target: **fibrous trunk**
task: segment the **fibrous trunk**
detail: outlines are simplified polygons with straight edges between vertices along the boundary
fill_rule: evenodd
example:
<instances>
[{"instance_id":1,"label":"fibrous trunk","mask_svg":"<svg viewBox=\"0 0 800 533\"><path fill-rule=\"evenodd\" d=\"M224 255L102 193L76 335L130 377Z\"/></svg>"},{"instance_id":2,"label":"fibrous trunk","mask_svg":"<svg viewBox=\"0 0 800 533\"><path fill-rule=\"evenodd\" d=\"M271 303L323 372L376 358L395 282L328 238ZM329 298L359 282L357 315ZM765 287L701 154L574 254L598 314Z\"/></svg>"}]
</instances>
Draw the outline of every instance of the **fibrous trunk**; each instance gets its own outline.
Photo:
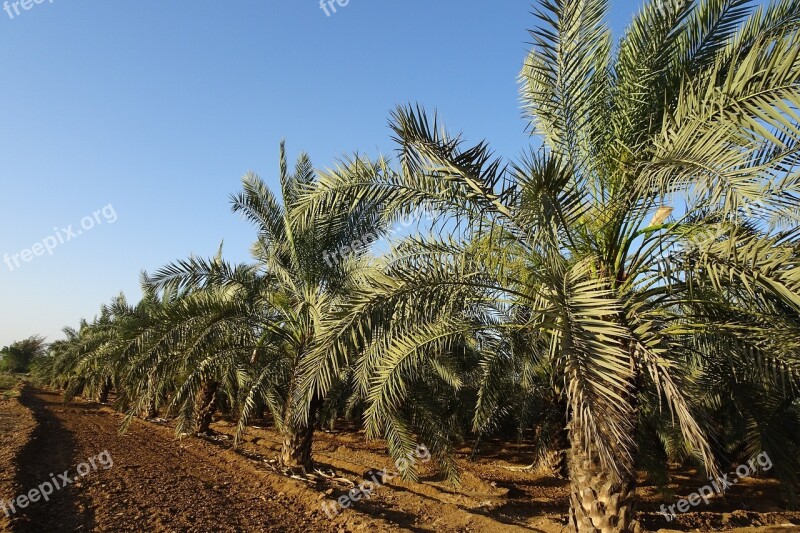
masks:
<instances>
[{"instance_id":1,"label":"fibrous trunk","mask_svg":"<svg viewBox=\"0 0 800 533\"><path fill-rule=\"evenodd\" d=\"M558 479L569 479L569 463L568 458L569 454L569 450L566 446L566 441L564 447L560 447L560 440L555 443L552 449L545 452L540 465L541 469L545 470L550 475Z\"/></svg>"},{"instance_id":2,"label":"fibrous trunk","mask_svg":"<svg viewBox=\"0 0 800 533\"><path fill-rule=\"evenodd\" d=\"M602 465L597 453L586 444L580 432L571 431L570 435L571 443L569 462L571 490L570 501L570 525L572 530L581 533L638 533L641 529L635 518L635 478L631 475L619 475L610 469Z\"/></svg>"},{"instance_id":3,"label":"fibrous trunk","mask_svg":"<svg viewBox=\"0 0 800 533\"><path fill-rule=\"evenodd\" d=\"M104 404L108 402L110 392L112 388L112 380L109 376L104 382L101 388L98 399L99 403Z\"/></svg>"},{"instance_id":4,"label":"fibrous trunk","mask_svg":"<svg viewBox=\"0 0 800 533\"><path fill-rule=\"evenodd\" d=\"M310 472L312 465L312 448L314 427L310 425L307 427L296 428L290 431L285 431L283 442L281 456L281 462L283 466L294 468L302 468Z\"/></svg>"},{"instance_id":5,"label":"fibrous trunk","mask_svg":"<svg viewBox=\"0 0 800 533\"><path fill-rule=\"evenodd\" d=\"M158 414L157 403L155 397L149 401L146 413L146 417L149 419L157 418Z\"/></svg>"},{"instance_id":6,"label":"fibrous trunk","mask_svg":"<svg viewBox=\"0 0 800 533\"><path fill-rule=\"evenodd\" d=\"M313 467L312 448L317 412L322 402L316 398L311 403L307 422L299 425L293 418L293 414L288 411L284 421L284 435L281 456L281 465L290 468L301 468L309 472Z\"/></svg>"},{"instance_id":7,"label":"fibrous trunk","mask_svg":"<svg viewBox=\"0 0 800 533\"><path fill-rule=\"evenodd\" d=\"M210 427L215 409L217 392L219 384L215 381L202 382L197 402L197 431L201 434L210 434Z\"/></svg>"},{"instance_id":8,"label":"fibrous trunk","mask_svg":"<svg viewBox=\"0 0 800 533\"><path fill-rule=\"evenodd\" d=\"M539 465L540 469L545 471L550 475L559 479L567 479L569 476L568 462L569 448L569 436L566 427L557 429L549 449L545 451Z\"/></svg>"},{"instance_id":9,"label":"fibrous trunk","mask_svg":"<svg viewBox=\"0 0 800 533\"><path fill-rule=\"evenodd\" d=\"M263 405L258 407L256 414L254 418L264 425L269 425L270 420L269 417L269 411L266 405Z\"/></svg>"},{"instance_id":10,"label":"fibrous trunk","mask_svg":"<svg viewBox=\"0 0 800 533\"><path fill-rule=\"evenodd\" d=\"M148 385L154 389L154 391L149 399L145 414L147 419L153 419L158 417L158 401L159 397L158 388L156 385L156 381L152 375L148 381Z\"/></svg>"}]
</instances>

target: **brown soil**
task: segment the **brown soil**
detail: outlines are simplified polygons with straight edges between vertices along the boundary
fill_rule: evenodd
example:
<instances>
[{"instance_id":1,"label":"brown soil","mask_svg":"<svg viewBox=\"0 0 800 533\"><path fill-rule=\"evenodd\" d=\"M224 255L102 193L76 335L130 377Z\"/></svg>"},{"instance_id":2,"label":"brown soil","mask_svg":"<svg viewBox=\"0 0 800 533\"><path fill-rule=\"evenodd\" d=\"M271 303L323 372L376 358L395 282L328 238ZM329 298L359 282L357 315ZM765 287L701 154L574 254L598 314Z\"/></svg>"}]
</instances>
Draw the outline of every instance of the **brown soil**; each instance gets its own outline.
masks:
<instances>
[{"instance_id":1,"label":"brown soil","mask_svg":"<svg viewBox=\"0 0 800 533\"><path fill-rule=\"evenodd\" d=\"M31 412L25 408L15 399L0 400L0 499L8 499L21 492L21 488L16 481L15 471L13 467L15 460L19 456L25 444L29 442L37 424ZM0 531L6 531L10 529L10 521L0 507Z\"/></svg>"},{"instance_id":2,"label":"brown soil","mask_svg":"<svg viewBox=\"0 0 800 533\"><path fill-rule=\"evenodd\" d=\"M48 503L38 502L18 511L10 524L0 522L0 531L419 531L498 532L525 531L561 533L566 522L567 483L527 472L508 470L530 462L530 449L523 445L488 445L477 462L468 461L469 449L461 451L462 486L457 489L443 482L423 464L421 484L405 483L395 478L375 491L369 500L362 500L330 519L321 506L348 492L345 483L335 481L305 482L278 475L269 468L268 460L275 457L281 440L272 429L251 428L237 450L232 449L233 424L221 420L212 425L217 437L175 439L172 426L135 420L126 436L118 435L122 416L106 407L80 401L65 406L58 394L26 387L20 399L0 402L0 461L16 469L4 468L0 476L0 499L20 494L67 470L74 476L77 465L107 449L115 464L108 470L99 469L53 495ZM776 483L765 480L746 480L726 497L697 512L686 513L669 524L657 511L662 502L672 503L706 483L693 472L680 472L670 489L675 495L666 497L647 484L642 487L641 519L648 529L673 528L681 531L744 528L736 531L799 531L800 514L786 512ZM319 466L358 483L366 470L392 466L382 442L367 442L359 431L319 432L315 441L314 454Z\"/></svg>"}]
</instances>

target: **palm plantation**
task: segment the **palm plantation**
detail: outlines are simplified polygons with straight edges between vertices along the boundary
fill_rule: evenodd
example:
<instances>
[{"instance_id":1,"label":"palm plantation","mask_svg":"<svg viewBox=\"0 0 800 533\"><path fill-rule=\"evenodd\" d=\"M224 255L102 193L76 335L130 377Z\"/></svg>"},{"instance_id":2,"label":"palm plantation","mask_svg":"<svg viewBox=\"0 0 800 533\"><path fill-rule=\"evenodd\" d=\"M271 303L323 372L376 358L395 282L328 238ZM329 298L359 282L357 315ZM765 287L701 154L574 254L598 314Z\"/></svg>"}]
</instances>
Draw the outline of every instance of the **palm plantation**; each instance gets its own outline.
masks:
<instances>
[{"instance_id":1,"label":"palm plantation","mask_svg":"<svg viewBox=\"0 0 800 533\"><path fill-rule=\"evenodd\" d=\"M300 157L293 173L288 170L282 146L280 179L283 202L278 200L259 177L251 174L243 179L243 191L231 199L234 212L243 214L258 230L258 238L253 247L253 265L228 265L219 254L208 260L192 258L165 267L144 280L146 291L162 301L146 318L146 323L131 335L127 345L124 395L132 399L129 415L136 415L145 407L171 395L169 410L179 412L178 431L207 432L217 404L222 397L229 408L238 412L241 432L249 421L267 410L285 437L281 459L283 466L310 469L312 463L311 450L315 421L327 397L315 395L308 399L309 421L301 423L296 416L299 371L307 354L316 347L319 324L331 313L346 302L345 297L371 273L365 254L380 222L377 211L364 202L364 209L343 225L300 228L296 221L297 199L305 187L313 187L317 178L306 155ZM360 243L342 262L326 262L319 259L354 241ZM164 383L173 383L173 390L164 389Z\"/></svg>"},{"instance_id":2,"label":"palm plantation","mask_svg":"<svg viewBox=\"0 0 800 533\"><path fill-rule=\"evenodd\" d=\"M376 418L395 413L406 399L404 378L413 377L420 350L447 337L464 335L464 321L441 317L442 328L432 336L430 323L397 320L394 307L415 304L423 317L435 299L462 301L464 288L475 289L474 301L503 312L503 319L473 325L527 335L526 356L550 366L565 395L570 442L571 526L580 531L634 531L634 488L638 454L636 438L645 394L657 394L681 431L687 451L702 460L710 475L717 472L717 460L703 416L685 393L691 376L686 363L704 353L692 345L699 335L725 351L728 366L743 358L761 358L752 366L768 367L783 375L763 373L760 380L782 380L794 384L795 344L777 346L768 327L774 315L793 332L796 328L800 271L796 262L798 187L796 171L798 84L797 3L783 2L751 15L738 1L646 7L630 26L614 54L604 20L607 4L601 2L543 3L538 13L542 25L532 33L535 44L522 72L523 94L533 133L542 137L545 146L515 163L494 159L487 145L466 146L459 136L450 137L420 109L400 108L392 123L399 145L399 171L391 177L340 176L308 200L315 215L340 196L379 198L397 212L423 200L470 227L467 239L454 249L437 242L420 244L437 263L420 269L417 259L399 254L394 264L406 272L400 283L375 287L348 320L376 327L376 309L387 313L380 326L398 330L379 364L372 397ZM649 222L662 205L682 205L675 223ZM483 364L488 373L499 356L490 350ZM487 378L480 396L489 398L496 383Z\"/></svg>"},{"instance_id":3,"label":"palm plantation","mask_svg":"<svg viewBox=\"0 0 800 533\"><path fill-rule=\"evenodd\" d=\"M232 206L258 229L252 264L231 265L222 258L181 260L145 278L146 300L134 309L118 299L92 324L53 345L43 372L55 385L103 399L112 385L130 417L157 409L179 418L178 431L206 431L218 405L237 417L240 433L266 410L284 438L281 461L287 467L311 468L314 429L346 413L358 415L369 437L385 439L392 457L401 457L421 442L429 446L442 473L455 481L459 470L452 451L468 439L497 433L510 424L547 435L541 444L558 472L565 463L570 482L569 527L578 532L630 532L640 530L636 517L637 472L666 471L668 462L694 462L711 477L761 451L769 453L788 488L797 482L800 417L795 398L800 384L800 174L797 169L800 143L800 1L782 0L757 9L743 0L659 1L640 9L616 46L606 23L609 6L605 0L540 0L531 36L533 45L519 76L531 151L513 159L497 157L486 142L474 144L447 132L435 114L413 106L399 107L390 118L396 157L347 157L331 171L316 172L304 155L291 173L281 150L280 199L256 176L248 175ZM404 238L380 258L369 254L370 245L391 226L422 209L437 213L425 235Z\"/></svg>"}]
</instances>

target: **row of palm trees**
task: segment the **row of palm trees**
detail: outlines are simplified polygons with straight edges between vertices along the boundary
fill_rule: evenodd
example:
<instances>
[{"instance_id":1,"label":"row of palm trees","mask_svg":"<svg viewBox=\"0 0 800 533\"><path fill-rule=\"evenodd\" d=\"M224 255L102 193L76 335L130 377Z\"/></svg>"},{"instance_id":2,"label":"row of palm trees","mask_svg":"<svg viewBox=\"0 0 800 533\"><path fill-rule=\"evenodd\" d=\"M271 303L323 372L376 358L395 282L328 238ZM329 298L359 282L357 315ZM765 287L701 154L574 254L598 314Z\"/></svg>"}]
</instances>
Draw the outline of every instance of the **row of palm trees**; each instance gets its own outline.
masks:
<instances>
[{"instance_id":1,"label":"row of palm trees","mask_svg":"<svg viewBox=\"0 0 800 533\"><path fill-rule=\"evenodd\" d=\"M570 527L579 532L634 532L636 472L644 470L664 481L670 461L695 462L713 476L730 463L766 450L789 490L797 482L800 423L797 395L800 384L800 155L800 0L776 0L762 7L745 0L656 1L642 7L615 48L606 22L607 0L539 0L532 48L521 74L522 96L531 134L542 146L513 161L496 157L487 143L469 144L419 107L399 107L390 118L397 154L391 158L346 157L332 170L317 172L304 154L291 171L281 146L279 198L256 175L247 175L231 206L258 230L251 264L230 264L221 256L181 260L143 277L144 298L134 306L119 297L53 347L38 372L72 396L81 393L104 400L114 388L118 407L132 416L175 415L179 432L206 431L217 407L238 417L240 435L252 421L268 417L285 436L280 461L288 467L309 468L315 428L346 418L360 421L370 438L384 438L395 459L426 443L444 475L457 479L453 450L471 437L479 454L481 437L514 432L536 441L554 472L568 476L571 483ZM374 255L371 245L399 221L422 209L438 214L424 232L397 240L389 253Z\"/></svg>"}]
</instances>

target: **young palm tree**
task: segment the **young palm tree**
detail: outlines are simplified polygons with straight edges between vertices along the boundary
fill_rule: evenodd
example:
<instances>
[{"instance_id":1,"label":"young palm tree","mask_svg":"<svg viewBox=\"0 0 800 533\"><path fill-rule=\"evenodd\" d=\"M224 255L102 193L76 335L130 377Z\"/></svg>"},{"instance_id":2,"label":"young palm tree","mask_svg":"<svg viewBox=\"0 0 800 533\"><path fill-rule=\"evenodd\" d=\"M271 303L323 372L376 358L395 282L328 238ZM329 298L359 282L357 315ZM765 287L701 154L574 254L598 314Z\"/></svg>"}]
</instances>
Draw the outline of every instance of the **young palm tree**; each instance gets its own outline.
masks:
<instances>
[{"instance_id":1,"label":"young palm tree","mask_svg":"<svg viewBox=\"0 0 800 533\"><path fill-rule=\"evenodd\" d=\"M65 327L62 331L65 337L53 342L48 346L46 355L37 362L32 371L39 381L56 389L66 390L69 385L68 381L72 372L74 355L78 345L79 331L70 327Z\"/></svg>"},{"instance_id":2,"label":"young palm tree","mask_svg":"<svg viewBox=\"0 0 800 533\"><path fill-rule=\"evenodd\" d=\"M340 207L323 214L311 228L300 228L296 214L300 198L316 187L317 177L306 155L300 157L293 173L288 172L283 144L279 171L283 204L256 175L250 174L243 179L243 191L232 199L233 211L244 215L258 229L258 240L253 246L255 264L232 267L219 257L211 261L193 259L167 266L148 279L148 286L154 290L190 291L157 327L179 332L181 342L175 345L187 375L183 377L176 400L187 406L195 404L182 400L196 397L202 384L217 384L222 376L228 376L228 383L236 382L247 391L242 400L239 433L249 421L266 406L284 437L281 459L283 466L309 469L312 464L312 446L315 423L327 396L312 394L306 398L298 394L298 373L306 357L318 345L317 332L323 319L347 303L349 293L368 276L371 270L366 257L369 247L384 231L377 208L365 200L351 212ZM308 416L303 422L295 415L301 404ZM338 385L347 380L347 372L335 376ZM152 374L152 367L138 371L141 376ZM228 398L236 394L231 386Z\"/></svg>"},{"instance_id":3,"label":"young palm tree","mask_svg":"<svg viewBox=\"0 0 800 533\"><path fill-rule=\"evenodd\" d=\"M64 390L66 402L81 394L86 397L103 403L107 402L112 388L120 383L119 364L119 347L121 343L122 324L131 312L123 294L113 300L111 304L102 306L100 314L91 322L82 321L78 331L66 327L64 331L67 338L53 343L50 347L47 364L38 368L39 375L47 382Z\"/></svg>"},{"instance_id":4,"label":"young palm tree","mask_svg":"<svg viewBox=\"0 0 800 533\"><path fill-rule=\"evenodd\" d=\"M167 412L178 414L177 432L207 434L218 402L224 397L235 407L243 382L243 372L249 356L244 347L252 336L252 329L246 319L250 301L242 291L210 285L198 286L175 291L165 288L158 294L145 284L145 297L136 318L126 324L126 343L124 347L125 375L121 404L128 412L128 423L135 414L145 413L153 417L161 404L166 404ZM209 262L193 259L188 263L205 266L211 272L210 277L218 274L223 264L217 256ZM250 267L242 267L241 271L246 275Z\"/></svg>"},{"instance_id":5,"label":"young palm tree","mask_svg":"<svg viewBox=\"0 0 800 533\"><path fill-rule=\"evenodd\" d=\"M688 448L714 475L717 466L706 419L689 396L692 375L683 361L704 356L691 339L700 335L720 349L717 354L729 367L743 360L775 373L795 388L798 384L796 351L747 350L746 345L766 340L787 323L796 336L800 306L800 265L796 260L800 194L800 175L797 171L800 109L800 1L782 0L756 10L745 0L650 2L635 17L615 51L605 22L606 0L541 0L533 48L522 73L523 95L533 134L543 139L544 148L510 164L494 157L485 142L469 147L417 108L399 108L392 123L399 146L399 171L341 173L328 176L306 200L305 221L310 222L330 205L367 198L399 216L425 202L452 218L465 235L484 235L487 244L477 251L467 243L431 243L422 269L419 256L395 263L401 274L358 296L332 336L340 340L353 331L381 331L387 339L370 380L370 419L394 421L409 399L406 383L413 378L430 347L472 331L495 329L523 333L531 339L530 358L550 369L563 394L570 442L571 528L581 532L626 532L638 530L634 507L638 425L652 393L671 414ZM345 360L334 350L309 373L310 387L322 392ZM470 306L500 310L498 320L474 324L458 319L457 309L468 291ZM388 422L382 426L390 439L411 441L408 427ZM528 310L522 316L502 311L513 305ZM675 206L675 221L666 223L670 206ZM761 233L742 231L749 225L761 226ZM758 327L751 321L735 319L759 316ZM481 394L491 394L491 379Z\"/></svg>"}]
</instances>

